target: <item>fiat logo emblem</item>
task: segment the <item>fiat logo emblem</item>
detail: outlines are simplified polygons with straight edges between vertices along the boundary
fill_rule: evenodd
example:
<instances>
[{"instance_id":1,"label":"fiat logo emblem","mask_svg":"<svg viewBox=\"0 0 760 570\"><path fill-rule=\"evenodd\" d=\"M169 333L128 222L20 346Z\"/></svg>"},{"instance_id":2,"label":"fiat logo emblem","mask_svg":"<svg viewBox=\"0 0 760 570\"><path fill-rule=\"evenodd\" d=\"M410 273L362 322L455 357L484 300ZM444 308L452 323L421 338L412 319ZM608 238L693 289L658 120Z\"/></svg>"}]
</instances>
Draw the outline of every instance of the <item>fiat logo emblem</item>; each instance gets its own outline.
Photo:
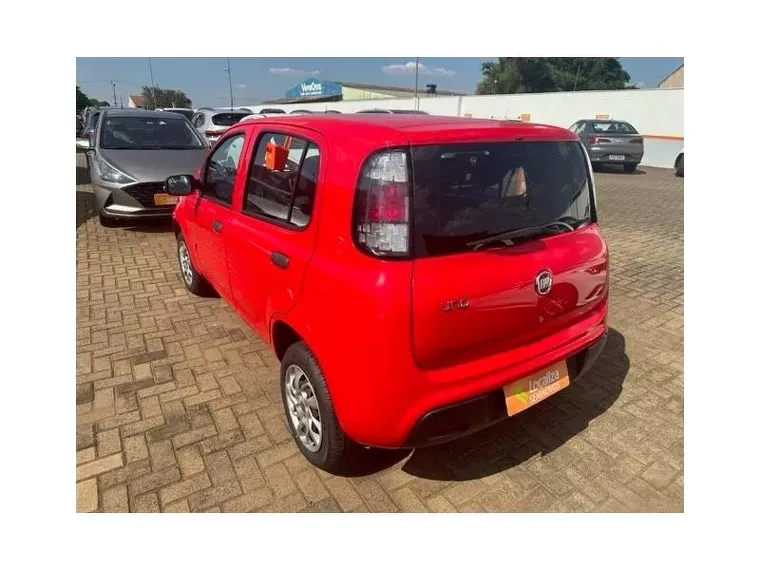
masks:
<instances>
[{"instance_id":1,"label":"fiat logo emblem","mask_svg":"<svg viewBox=\"0 0 760 570\"><path fill-rule=\"evenodd\" d=\"M536 276L534 280L534 286L537 294L541 296L547 295L550 291L552 286L553 280L551 272L547 270L541 270Z\"/></svg>"}]
</instances>

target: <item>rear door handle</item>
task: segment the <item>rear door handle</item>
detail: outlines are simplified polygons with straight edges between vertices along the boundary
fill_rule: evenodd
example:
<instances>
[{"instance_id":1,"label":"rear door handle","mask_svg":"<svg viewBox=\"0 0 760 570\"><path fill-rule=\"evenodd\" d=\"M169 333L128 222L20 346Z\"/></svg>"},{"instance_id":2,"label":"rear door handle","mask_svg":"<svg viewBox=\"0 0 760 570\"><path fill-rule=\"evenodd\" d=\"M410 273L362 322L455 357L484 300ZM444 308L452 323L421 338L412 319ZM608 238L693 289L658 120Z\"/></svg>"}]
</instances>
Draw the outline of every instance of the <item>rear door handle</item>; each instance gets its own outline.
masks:
<instances>
[{"instance_id":1,"label":"rear door handle","mask_svg":"<svg viewBox=\"0 0 760 570\"><path fill-rule=\"evenodd\" d=\"M223 226L221 222L215 219L212 223L212 227L215 232L217 233L221 233Z\"/></svg>"},{"instance_id":2,"label":"rear door handle","mask_svg":"<svg viewBox=\"0 0 760 570\"><path fill-rule=\"evenodd\" d=\"M273 263L279 267L285 269L289 266L289 257L284 254L276 251L271 254L270 258Z\"/></svg>"}]
</instances>

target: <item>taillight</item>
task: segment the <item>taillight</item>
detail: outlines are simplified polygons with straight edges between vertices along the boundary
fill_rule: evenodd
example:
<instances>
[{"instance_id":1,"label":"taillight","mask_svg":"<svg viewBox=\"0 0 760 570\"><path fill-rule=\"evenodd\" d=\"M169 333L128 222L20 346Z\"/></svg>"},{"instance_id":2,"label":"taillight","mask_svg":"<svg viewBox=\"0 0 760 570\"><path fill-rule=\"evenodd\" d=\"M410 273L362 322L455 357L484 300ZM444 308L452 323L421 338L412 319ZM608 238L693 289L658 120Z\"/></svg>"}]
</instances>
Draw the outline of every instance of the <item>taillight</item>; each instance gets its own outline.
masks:
<instances>
[{"instance_id":1,"label":"taillight","mask_svg":"<svg viewBox=\"0 0 760 570\"><path fill-rule=\"evenodd\" d=\"M643 138L632 138L631 140L630 138L630 143L635 144L643 144Z\"/></svg>"},{"instance_id":2,"label":"taillight","mask_svg":"<svg viewBox=\"0 0 760 570\"><path fill-rule=\"evenodd\" d=\"M406 151L388 151L376 154L369 158L362 169L355 196L354 208L355 238L358 246L374 255L388 257L409 255L410 200L407 155Z\"/></svg>"},{"instance_id":3,"label":"taillight","mask_svg":"<svg viewBox=\"0 0 760 570\"><path fill-rule=\"evenodd\" d=\"M599 137L593 136L589 136L589 138L588 140L590 144L597 144Z\"/></svg>"}]
</instances>

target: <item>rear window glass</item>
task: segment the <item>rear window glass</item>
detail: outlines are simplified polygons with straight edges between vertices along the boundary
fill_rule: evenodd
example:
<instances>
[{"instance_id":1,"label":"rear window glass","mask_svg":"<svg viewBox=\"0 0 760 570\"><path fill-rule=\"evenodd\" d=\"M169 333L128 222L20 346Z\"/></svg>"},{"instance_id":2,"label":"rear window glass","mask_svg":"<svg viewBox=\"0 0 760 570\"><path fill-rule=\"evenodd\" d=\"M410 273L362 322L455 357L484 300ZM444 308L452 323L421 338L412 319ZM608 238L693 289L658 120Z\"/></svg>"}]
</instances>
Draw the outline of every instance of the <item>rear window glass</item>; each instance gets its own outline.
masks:
<instances>
[{"instance_id":1,"label":"rear window glass","mask_svg":"<svg viewBox=\"0 0 760 570\"><path fill-rule=\"evenodd\" d=\"M508 231L547 224L558 219L568 220L574 227L591 220L591 204L590 187L585 157L579 142L534 142L478 143L411 147L414 189L413 196L413 248L416 256L441 255L469 251L469 242Z\"/></svg>"},{"instance_id":2,"label":"rear window glass","mask_svg":"<svg viewBox=\"0 0 760 570\"><path fill-rule=\"evenodd\" d=\"M212 118L212 123L217 126L226 126L228 127L234 125L240 121L244 117L251 113L217 113Z\"/></svg>"},{"instance_id":3,"label":"rear window glass","mask_svg":"<svg viewBox=\"0 0 760 570\"><path fill-rule=\"evenodd\" d=\"M608 133L637 134L637 131L628 123L617 121L595 121L591 123L592 128L595 133Z\"/></svg>"}]
</instances>

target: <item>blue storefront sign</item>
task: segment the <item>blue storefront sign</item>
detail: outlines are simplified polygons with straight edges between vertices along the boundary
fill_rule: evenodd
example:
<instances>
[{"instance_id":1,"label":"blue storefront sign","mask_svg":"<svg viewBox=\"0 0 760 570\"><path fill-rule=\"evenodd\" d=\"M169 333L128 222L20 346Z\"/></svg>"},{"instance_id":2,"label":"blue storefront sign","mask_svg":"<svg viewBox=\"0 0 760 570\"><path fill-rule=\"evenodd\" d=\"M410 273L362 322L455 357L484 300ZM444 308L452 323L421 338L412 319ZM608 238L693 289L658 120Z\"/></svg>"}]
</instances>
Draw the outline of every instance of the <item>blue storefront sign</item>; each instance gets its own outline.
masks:
<instances>
[{"instance_id":1,"label":"blue storefront sign","mask_svg":"<svg viewBox=\"0 0 760 570\"><path fill-rule=\"evenodd\" d=\"M342 88L340 84L329 82L325 82L317 80L305 80L287 91L285 95L287 98L313 96L325 96L338 95L342 94Z\"/></svg>"}]
</instances>

